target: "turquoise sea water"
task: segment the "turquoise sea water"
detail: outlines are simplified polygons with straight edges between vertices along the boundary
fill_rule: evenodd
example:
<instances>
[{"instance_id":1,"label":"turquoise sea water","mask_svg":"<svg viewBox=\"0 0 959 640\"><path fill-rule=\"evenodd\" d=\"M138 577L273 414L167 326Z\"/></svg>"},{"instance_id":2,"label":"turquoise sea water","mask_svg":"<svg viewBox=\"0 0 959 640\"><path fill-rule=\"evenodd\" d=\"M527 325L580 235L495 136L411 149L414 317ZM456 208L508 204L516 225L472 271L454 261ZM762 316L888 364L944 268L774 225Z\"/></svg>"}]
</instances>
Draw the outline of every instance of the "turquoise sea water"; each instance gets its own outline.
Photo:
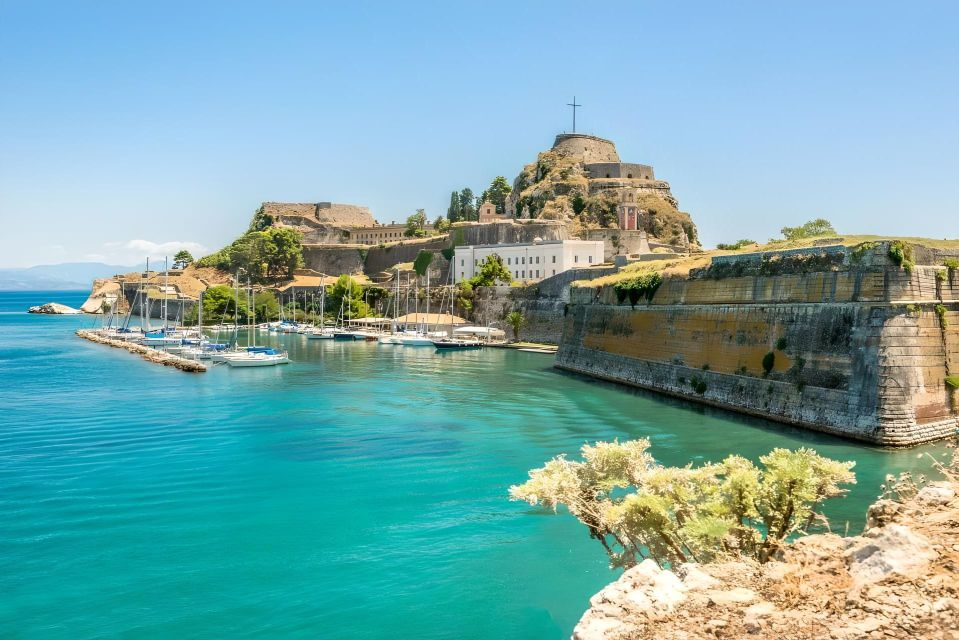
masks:
<instances>
[{"instance_id":1,"label":"turquoise sea water","mask_svg":"<svg viewBox=\"0 0 959 640\"><path fill-rule=\"evenodd\" d=\"M927 467L916 455L939 447L887 451L686 404L552 370L550 356L495 350L437 355L430 349L306 340L298 335L259 338L289 348L294 365L263 369L216 368L205 374L185 374L73 336L75 327L92 324L90 318L25 315L26 306L54 300L78 307L84 293L0 293L0 637L25 638L566 638L594 592L614 578L600 547L568 516L547 515L506 499L506 489L548 458L597 439L649 437L660 461L676 464L740 453L754 458L777 446L813 446L827 456L857 460L858 486L828 509L835 528L857 530L886 473Z\"/></svg>"}]
</instances>

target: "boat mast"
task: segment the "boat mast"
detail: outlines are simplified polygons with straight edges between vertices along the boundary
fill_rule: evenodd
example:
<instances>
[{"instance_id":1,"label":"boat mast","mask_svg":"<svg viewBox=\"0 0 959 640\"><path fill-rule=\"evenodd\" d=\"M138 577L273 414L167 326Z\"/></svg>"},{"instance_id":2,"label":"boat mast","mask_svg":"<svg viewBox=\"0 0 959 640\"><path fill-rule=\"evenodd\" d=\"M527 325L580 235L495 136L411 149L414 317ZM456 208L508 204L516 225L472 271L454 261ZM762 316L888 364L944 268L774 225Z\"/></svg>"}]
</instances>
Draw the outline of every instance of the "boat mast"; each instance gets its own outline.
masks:
<instances>
[{"instance_id":1,"label":"boat mast","mask_svg":"<svg viewBox=\"0 0 959 640\"><path fill-rule=\"evenodd\" d=\"M165 269L164 286L162 310L163 316L163 330L165 335L168 328L168 293L169 289L168 282L169 275L168 270L168 257L165 257Z\"/></svg>"}]
</instances>

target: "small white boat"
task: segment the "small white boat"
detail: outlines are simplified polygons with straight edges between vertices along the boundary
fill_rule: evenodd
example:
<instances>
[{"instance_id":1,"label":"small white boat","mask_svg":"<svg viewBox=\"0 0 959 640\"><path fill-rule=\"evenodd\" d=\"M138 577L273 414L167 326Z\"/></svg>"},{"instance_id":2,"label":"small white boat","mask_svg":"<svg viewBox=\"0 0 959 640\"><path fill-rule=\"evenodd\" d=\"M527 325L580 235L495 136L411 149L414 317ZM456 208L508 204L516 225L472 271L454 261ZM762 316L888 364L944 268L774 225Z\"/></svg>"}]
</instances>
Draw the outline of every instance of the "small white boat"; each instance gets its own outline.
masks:
<instances>
[{"instance_id":1,"label":"small white boat","mask_svg":"<svg viewBox=\"0 0 959 640\"><path fill-rule=\"evenodd\" d=\"M307 334L307 338L311 340L334 340L334 333L332 329L328 328L322 329L315 329Z\"/></svg>"},{"instance_id":2,"label":"small white boat","mask_svg":"<svg viewBox=\"0 0 959 640\"><path fill-rule=\"evenodd\" d=\"M398 345L402 344L400 337L398 335L390 334L385 335L381 335L378 339L378 343L382 344Z\"/></svg>"},{"instance_id":3,"label":"small white boat","mask_svg":"<svg viewBox=\"0 0 959 640\"><path fill-rule=\"evenodd\" d=\"M273 366L281 364L286 364L290 362L287 352L278 352L272 349L246 352L238 354L230 354L225 357L227 364L232 367L250 367Z\"/></svg>"},{"instance_id":4,"label":"small white boat","mask_svg":"<svg viewBox=\"0 0 959 640\"><path fill-rule=\"evenodd\" d=\"M412 332L406 332L408 333L401 334L399 338L399 344L406 346L434 346L432 338L425 334Z\"/></svg>"}]
</instances>

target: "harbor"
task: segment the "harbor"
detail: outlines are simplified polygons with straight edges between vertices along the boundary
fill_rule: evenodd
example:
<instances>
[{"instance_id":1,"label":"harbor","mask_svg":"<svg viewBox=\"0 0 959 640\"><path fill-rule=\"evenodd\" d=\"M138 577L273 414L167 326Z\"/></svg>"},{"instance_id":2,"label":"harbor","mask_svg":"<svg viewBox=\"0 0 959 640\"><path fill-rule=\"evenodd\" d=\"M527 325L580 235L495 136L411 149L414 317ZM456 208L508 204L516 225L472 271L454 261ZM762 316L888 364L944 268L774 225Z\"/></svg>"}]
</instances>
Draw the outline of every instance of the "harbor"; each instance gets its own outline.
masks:
<instances>
[{"instance_id":1,"label":"harbor","mask_svg":"<svg viewBox=\"0 0 959 640\"><path fill-rule=\"evenodd\" d=\"M754 457L777 447L811 446L832 458L857 460L858 481L847 498L828 504L833 528L857 530L886 473L927 471L919 453L942 451L941 444L901 451L862 447L844 440L691 405L553 369L551 356L504 348L438 353L435 349L391 346L369 341L310 340L307 334L255 331L254 341L288 351L292 365L245 370L207 363L208 373L194 376L144 362L122 350L76 338L74 331L91 323L91 317L26 315L23 309L44 299L15 298L0 316L4 344L0 372L0 400L7 409L0 505L10 516L8 561L19 568L1 576L0 625L68 626L74 636L135 635L147 624L151 635L178 637L205 630L214 636L241 636L264 623L260 611L269 610L275 636L305 620L332 638L428 637L436 627L484 629L485 637L513 637L519 627L531 637L567 638L590 595L611 580L606 561L571 518L537 516L503 499L508 483L525 479L528 469L559 451L574 451L585 441L650 437L665 464L687 464L690 450L710 461L727 455L729 441L741 442L743 455ZM197 623L196 602L208 593L220 594ZM105 602L111 607L109 622L94 613ZM542 566L556 566L549 581L542 580ZM65 294L58 297L73 307L83 301ZM161 580L141 582L162 572ZM371 604L354 606L360 596Z\"/></svg>"}]
</instances>

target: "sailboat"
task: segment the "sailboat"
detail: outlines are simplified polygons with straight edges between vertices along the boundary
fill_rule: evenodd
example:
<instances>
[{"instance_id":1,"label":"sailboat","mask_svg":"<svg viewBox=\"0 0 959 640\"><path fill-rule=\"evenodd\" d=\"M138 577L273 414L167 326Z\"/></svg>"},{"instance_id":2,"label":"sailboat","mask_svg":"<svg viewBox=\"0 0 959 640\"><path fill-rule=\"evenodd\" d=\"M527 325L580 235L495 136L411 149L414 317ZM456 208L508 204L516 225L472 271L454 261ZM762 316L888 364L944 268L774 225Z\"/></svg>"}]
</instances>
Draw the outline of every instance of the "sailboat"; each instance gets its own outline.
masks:
<instances>
[{"instance_id":1,"label":"sailboat","mask_svg":"<svg viewBox=\"0 0 959 640\"><path fill-rule=\"evenodd\" d=\"M325 302L326 286L321 280L320 319L320 327L314 327L307 335L308 339L326 340L330 340L334 339L334 333L333 328L325 326Z\"/></svg>"},{"instance_id":2,"label":"sailboat","mask_svg":"<svg viewBox=\"0 0 959 640\"><path fill-rule=\"evenodd\" d=\"M398 314L400 277L399 266L396 269L394 295L393 298L393 316L391 324L391 333L382 335L378 339L378 343L383 344L398 345L402 344L400 337L397 333L397 327L396 318Z\"/></svg>"},{"instance_id":3,"label":"sailboat","mask_svg":"<svg viewBox=\"0 0 959 640\"><path fill-rule=\"evenodd\" d=\"M432 343L438 351L461 350L470 350L482 348L483 344L480 340L469 340L455 337L453 325L453 313L454 309L453 300L453 266L451 262L450 267L448 287L449 297L449 332L448 336L438 337L432 340ZM446 297L446 292L444 292L440 307L441 316Z\"/></svg>"},{"instance_id":4,"label":"sailboat","mask_svg":"<svg viewBox=\"0 0 959 640\"><path fill-rule=\"evenodd\" d=\"M254 334L255 320L255 309L252 299L252 286L248 282L249 287L248 298L249 317L250 321L247 334L248 345L245 350L224 355L224 360L231 367L250 367L273 366L290 362L287 352L279 351L271 347L254 346L250 342Z\"/></svg>"}]
</instances>

